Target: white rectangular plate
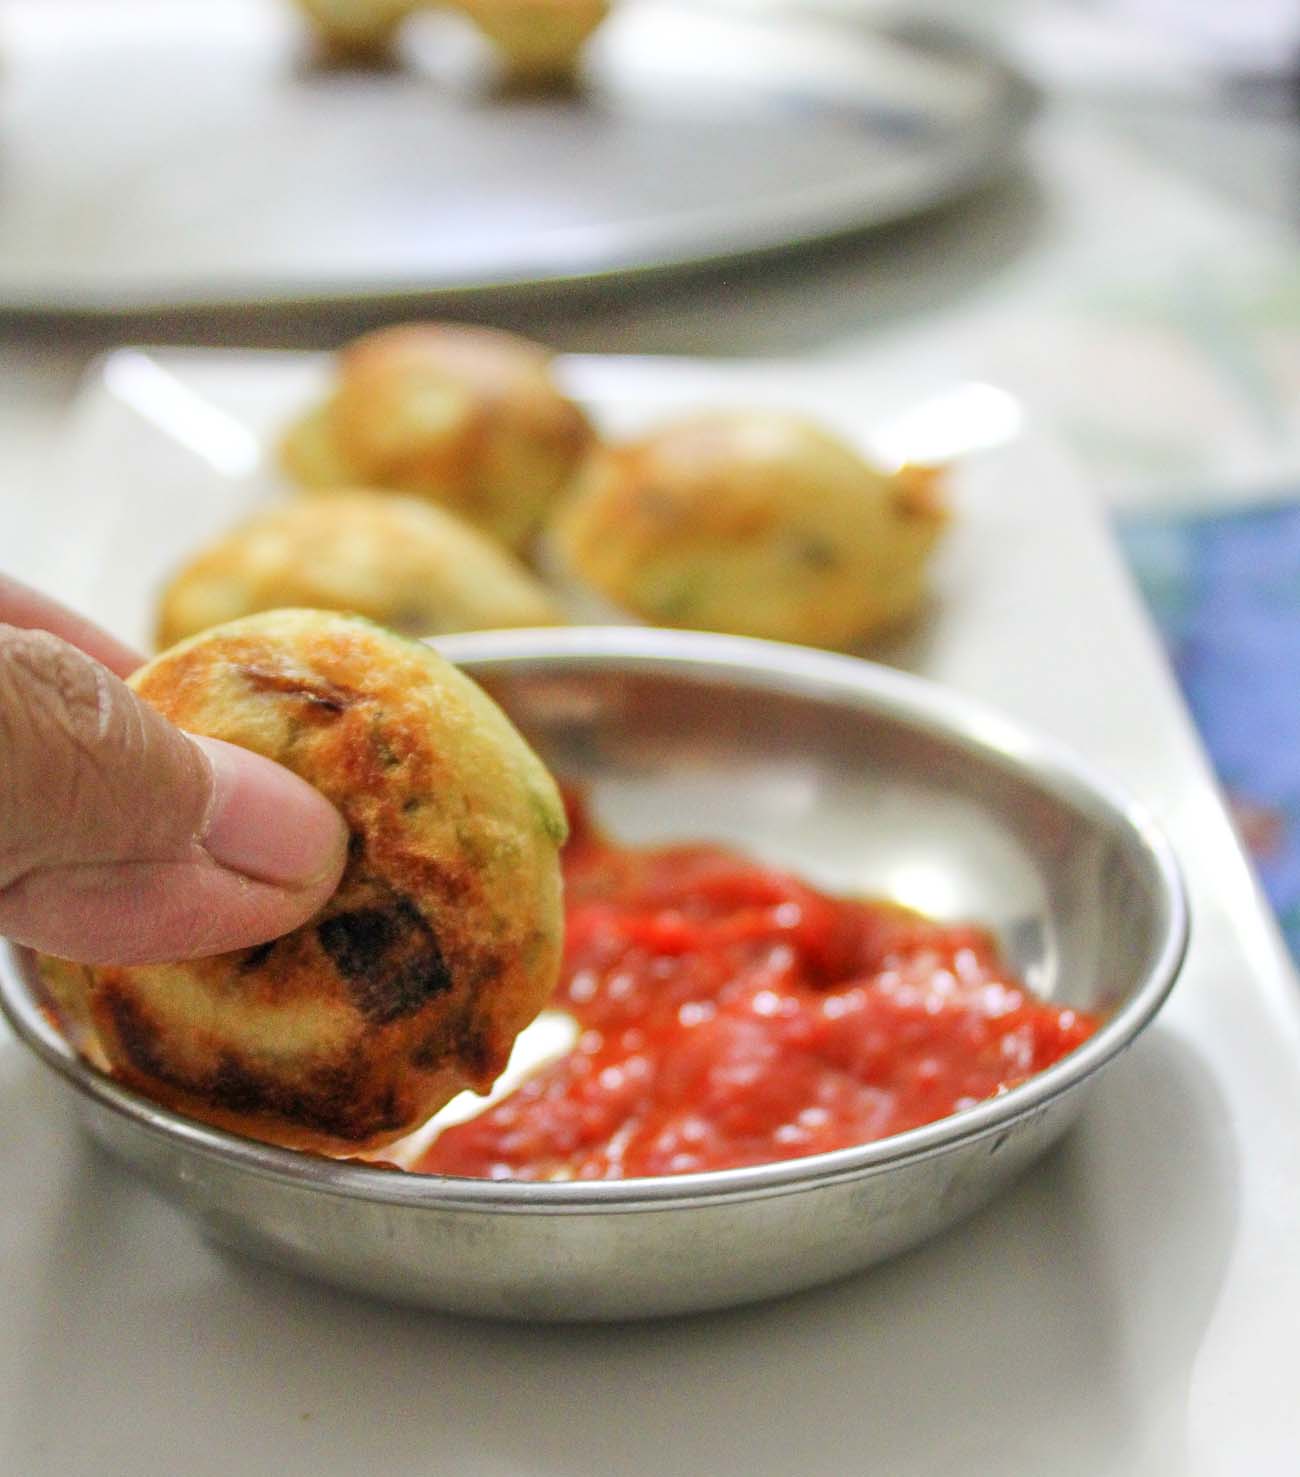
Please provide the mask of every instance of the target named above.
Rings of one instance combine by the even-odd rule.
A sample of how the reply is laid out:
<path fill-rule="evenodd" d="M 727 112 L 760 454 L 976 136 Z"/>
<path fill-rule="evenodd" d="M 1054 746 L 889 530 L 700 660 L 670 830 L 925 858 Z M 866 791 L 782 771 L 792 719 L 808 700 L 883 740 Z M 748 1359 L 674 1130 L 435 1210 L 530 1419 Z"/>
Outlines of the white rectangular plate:
<path fill-rule="evenodd" d="M 229 1472 L 491 1477 L 838 1476 L 859 1472 L 1094 1477 L 1104 1474 L 1277 1474 L 1293 1472 L 1300 1428 L 1291 1357 L 1300 1314 L 1300 1013 L 1293 976 L 1230 828 L 1154 640 L 1101 523 L 1065 459 L 1016 425 L 1015 406 L 988 388 L 963 387 L 908 415 L 863 391 L 846 368 L 582 359 L 563 361 L 563 374 L 605 425 L 622 428 L 681 406 L 733 402 L 802 406 L 888 451 L 990 443 L 956 477 L 957 522 L 936 576 L 936 603 L 923 630 L 893 656 L 1067 740 L 1149 803 L 1168 829 L 1186 869 L 1195 923 L 1186 971 L 1161 1019 L 1114 1071 L 1071 1138 L 989 1210 L 918 1252 L 852 1281 L 773 1305 L 661 1325 L 585 1329 L 482 1325 L 371 1304 L 211 1250 L 184 1219 L 81 1140 L 60 1087 L 6 1035 L 0 1042 L 0 1288 L 0 1470 L 30 1477 L 228 1477 Z M 179 557 L 273 491 L 263 454 L 271 433 L 320 381 L 321 362 L 295 356 L 125 352 L 105 361 L 87 388 L 70 441 L 70 481 L 49 494 L 42 542 L 20 574 L 73 600 L 131 640 L 146 637 L 155 585 Z"/>

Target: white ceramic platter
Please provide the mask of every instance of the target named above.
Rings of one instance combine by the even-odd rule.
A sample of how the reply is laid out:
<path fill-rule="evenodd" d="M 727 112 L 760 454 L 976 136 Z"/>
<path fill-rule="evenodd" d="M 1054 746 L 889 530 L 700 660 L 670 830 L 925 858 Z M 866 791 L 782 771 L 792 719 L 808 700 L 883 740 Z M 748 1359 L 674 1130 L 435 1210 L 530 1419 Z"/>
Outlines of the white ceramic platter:
<path fill-rule="evenodd" d="M 999 63 L 946 33 L 873 30 L 811 15 L 757 13 L 661 0 L 625 0 L 589 49 L 578 89 L 567 95 L 505 93 L 482 44 L 453 16 L 419 15 L 403 35 L 400 64 L 384 70 L 328 70 L 312 64 L 306 29 L 289 0 L 12 0 L 0 10 L 0 308 L 98 313 L 362 298 L 471 297 L 651 271 L 770 250 L 896 220 L 966 191 L 1009 163 L 1033 104 L 1029 88 Z"/>
<path fill-rule="evenodd" d="M 11 1039 L 0 1040 L 0 1470 L 30 1477 L 226 1477 L 231 1471 L 300 1477 L 380 1471 L 387 1477 L 548 1477 L 904 1474 L 928 1477 L 1184 1477 L 1292 1474 L 1300 1436 L 1292 1353 L 1300 1312 L 1300 1013 L 1294 977 L 1267 918 L 1148 626 L 1101 523 L 1067 461 L 1017 424 L 1015 405 L 988 387 L 962 386 L 901 415 L 841 368 L 582 359 L 562 361 L 564 376 L 606 425 L 626 427 L 678 406 L 730 402 L 801 405 L 889 451 L 984 445 L 954 479 L 958 514 L 925 630 L 895 657 L 1065 739 L 1151 804 L 1182 856 L 1193 904 L 1193 943 L 1184 975 L 1158 1022 L 1112 1073 L 1071 1137 L 993 1207 L 919 1251 L 857 1279 L 769 1306 L 659 1325 L 595 1328 L 493 1327 L 375 1305 L 212 1251 L 183 1219 L 82 1141 L 61 1087 Z M 70 440 L 70 481 L 48 492 L 39 538 L 22 570 L 138 640 L 161 571 L 200 538 L 273 491 L 260 459 L 266 436 L 319 382 L 320 362 L 281 356 L 130 352 L 109 358 L 88 386 Z"/>

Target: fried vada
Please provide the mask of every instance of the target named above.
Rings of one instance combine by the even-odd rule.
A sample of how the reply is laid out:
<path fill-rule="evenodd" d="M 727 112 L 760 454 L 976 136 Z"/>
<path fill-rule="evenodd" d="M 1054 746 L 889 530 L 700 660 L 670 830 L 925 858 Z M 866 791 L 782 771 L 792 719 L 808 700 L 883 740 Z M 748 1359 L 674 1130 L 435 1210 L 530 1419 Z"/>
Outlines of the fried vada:
<path fill-rule="evenodd" d="M 468 16 L 497 51 L 511 76 L 518 81 L 545 82 L 562 81 L 572 76 L 584 46 L 609 13 L 609 0 L 449 0 L 450 6 Z"/>
<path fill-rule="evenodd" d="M 327 57 L 341 61 L 368 61 L 383 57 L 388 53 L 397 29 L 420 0 L 297 0 L 298 6 L 310 25 Z"/>
<path fill-rule="evenodd" d="M 395 494 L 341 492 L 273 507 L 246 521 L 199 553 L 169 583 L 161 596 L 157 627 L 158 646 L 165 647 L 212 626 L 275 607 L 302 607 L 355 612 L 408 635 L 425 636 L 469 630 L 558 624 L 562 618 L 554 600 L 535 577 L 502 548 L 452 514 L 417 499 Z"/>
<path fill-rule="evenodd" d="M 911 467 L 890 475 L 868 464 L 854 449 L 819 427 L 796 416 L 763 411 L 701 414 L 664 427 L 638 440 L 595 452 L 548 533 L 551 558 L 564 575 L 649 623 L 743 634 L 831 648 L 849 648 L 912 615 L 923 599 L 925 562 L 947 521 L 935 470 Z"/>
<path fill-rule="evenodd" d="M 320 611 L 280 610 L 218 627 L 166 651 L 131 677 L 136 692 L 185 729 L 240 744 L 282 763 L 319 788 L 343 813 L 352 839 L 341 885 L 322 911 L 299 930 L 253 948 L 183 963 L 86 969 L 78 973 L 86 998 L 68 1003 L 70 971 L 52 970 L 64 1012 L 89 1022 L 111 1067 L 126 1083 L 164 1105 L 216 1126 L 289 1147 L 343 1155 L 373 1149 L 411 1131 L 463 1088 L 487 1089 L 505 1064 L 515 1035 L 540 1009 L 555 982 L 562 932 L 559 848 L 566 834 L 563 807 L 548 773 L 502 713 L 475 684 L 427 647 L 358 619 Z"/>
<path fill-rule="evenodd" d="M 552 355 L 543 347 L 506 332 L 450 324 L 418 323 L 380 329 L 345 346 L 338 358 L 336 382 L 323 403 L 307 411 L 286 433 L 280 447 L 282 467 L 304 489 L 363 486 L 406 492 L 444 506 L 513 549 L 524 548 L 581 463 L 594 437 L 585 415 L 559 389 L 551 374 Z"/>

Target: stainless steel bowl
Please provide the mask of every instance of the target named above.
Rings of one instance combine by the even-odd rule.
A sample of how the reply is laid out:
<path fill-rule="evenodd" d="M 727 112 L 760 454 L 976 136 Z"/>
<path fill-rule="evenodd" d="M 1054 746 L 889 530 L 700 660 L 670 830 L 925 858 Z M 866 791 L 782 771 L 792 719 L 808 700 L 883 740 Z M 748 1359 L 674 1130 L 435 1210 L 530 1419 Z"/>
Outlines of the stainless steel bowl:
<path fill-rule="evenodd" d="M 936 1123 L 869 1145 L 747 1169 L 621 1182 L 530 1184 L 405 1175 L 281 1151 L 191 1122 L 140 1098 L 80 1061 L 39 1010 L 29 959 L 11 949 L 0 966 L 0 1004 L 19 1036 L 73 1088 L 90 1133 L 191 1214 L 213 1239 L 318 1278 L 393 1300 L 508 1319 L 615 1320 L 722 1307 L 796 1290 L 860 1269 L 924 1240 L 983 1204 L 1065 1130 L 1101 1073 L 1151 1019 L 1170 990 L 1186 946 L 1186 907 L 1174 860 L 1148 816 L 1067 754 L 934 685 L 856 660 L 738 639 L 628 627 L 477 634 L 438 645 L 488 687 L 560 774 L 590 784 L 598 815 L 626 840 L 695 837 L 732 840 L 839 889 L 895 895 L 935 914 L 990 923 L 1020 972 L 1041 993 L 1106 1013 L 1106 1024 L 1077 1051 L 1012 1091 Z"/>

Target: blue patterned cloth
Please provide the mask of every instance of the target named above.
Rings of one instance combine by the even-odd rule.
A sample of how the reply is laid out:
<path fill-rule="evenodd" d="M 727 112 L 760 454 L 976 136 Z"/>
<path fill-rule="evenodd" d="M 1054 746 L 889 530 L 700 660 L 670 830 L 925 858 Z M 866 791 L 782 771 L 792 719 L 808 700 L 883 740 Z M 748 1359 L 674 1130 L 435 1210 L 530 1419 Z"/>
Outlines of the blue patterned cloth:
<path fill-rule="evenodd" d="M 1125 517 L 1119 524 L 1120 538 L 1168 647 L 1176 674 L 1292 951 L 1300 961 L 1300 505 L 1286 503 L 1210 515 Z"/>

